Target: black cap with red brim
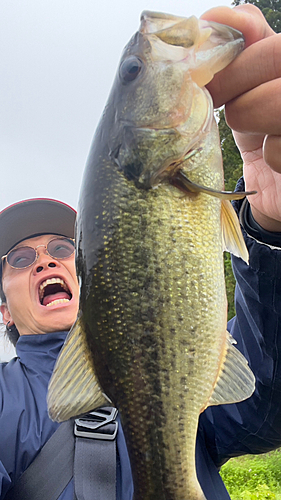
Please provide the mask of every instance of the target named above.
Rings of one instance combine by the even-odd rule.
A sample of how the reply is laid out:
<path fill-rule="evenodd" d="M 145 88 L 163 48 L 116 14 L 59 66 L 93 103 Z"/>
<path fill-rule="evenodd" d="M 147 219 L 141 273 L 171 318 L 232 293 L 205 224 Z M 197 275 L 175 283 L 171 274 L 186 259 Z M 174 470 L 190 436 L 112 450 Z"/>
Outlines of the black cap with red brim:
<path fill-rule="evenodd" d="M 8 253 L 8 251 L 21 241 L 41 234 L 54 234 L 74 238 L 74 231 L 76 216 L 76 212 L 73 208 L 66 204 L 56 200 L 44 198 L 36 198 L 22 201 L 14 204 L 6 208 L 0 212 L 0 258 Z"/>

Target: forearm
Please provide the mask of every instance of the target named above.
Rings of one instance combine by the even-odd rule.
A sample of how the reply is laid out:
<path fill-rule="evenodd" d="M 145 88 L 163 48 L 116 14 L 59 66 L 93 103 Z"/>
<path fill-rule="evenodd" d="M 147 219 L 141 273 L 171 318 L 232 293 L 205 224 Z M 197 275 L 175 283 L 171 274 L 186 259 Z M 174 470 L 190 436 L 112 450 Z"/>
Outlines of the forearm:
<path fill-rule="evenodd" d="M 228 325 L 230 332 L 237 341 L 236 347 L 242 352 L 247 359 L 256 378 L 256 389 L 252 397 L 245 401 L 232 405 L 225 405 L 207 408 L 201 419 L 207 447 L 215 463 L 219 466 L 230 457 L 247 453 L 262 453 L 281 446 L 281 361 L 279 353 L 281 352 L 281 248 L 272 248 L 265 243 L 260 243 L 244 232 L 245 239 L 249 250 L 249 267 L 241 259 L 233 258 L 233 265 L 237 283 L 236 290 L 236 316 Z M 239 201 L 236 206 L 242 206 Z"/>

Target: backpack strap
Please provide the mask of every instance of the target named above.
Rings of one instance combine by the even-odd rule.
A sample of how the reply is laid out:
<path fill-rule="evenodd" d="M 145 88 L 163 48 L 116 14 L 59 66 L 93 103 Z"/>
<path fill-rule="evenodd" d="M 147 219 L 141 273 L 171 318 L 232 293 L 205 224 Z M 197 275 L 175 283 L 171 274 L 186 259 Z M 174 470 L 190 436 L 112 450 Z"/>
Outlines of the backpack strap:
<path fill-rule="evenodd" d="M 119 423 L 115 420 L 118 412 L 116 408 L 108 407 L 104 407 L 85 415 L 75 421 L 74 433 L 76 437 L 75 442 L 74 477 L 75 494 L 78 500 L 115 500 L 116 496 L 116 437 Z"/>
<path fill-rule="evenodd" d="M 5 500 L 56 500 L 67 485 L 73 476 L 74 446 L 73 419 L 62 423 L 51 437 L 45 444 L 29 467 L 24 471 L 15 485 L 6 493 Z"/>
<path fill-rule="evenodd" d="M 77 500 L 116 500 L 116 439 L 118 424 L 115 420 L 118 411 L 111 407 L 104 407 L 90 413 L 75 421 L 71 420 L 62 423 L 51 437 L 45 444 L 34 460 L 21 476 L 17 482 L 6 494 L 5 500 L 56 500 L 60 495 L 74 475 L 74 486 Z"/>

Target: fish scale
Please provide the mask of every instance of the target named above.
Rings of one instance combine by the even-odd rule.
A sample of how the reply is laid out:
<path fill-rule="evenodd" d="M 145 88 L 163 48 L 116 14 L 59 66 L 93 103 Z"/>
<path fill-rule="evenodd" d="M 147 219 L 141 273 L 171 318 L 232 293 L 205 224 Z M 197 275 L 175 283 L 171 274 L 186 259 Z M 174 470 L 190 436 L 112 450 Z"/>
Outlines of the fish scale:
<path fill-rule="evenodd" d="M 254 378 L 244 358 L 233 345 L 226 328 L 227 310 L 222 253 L 226 247 L 247 261 L 247 252 L 238 221 L 229 201 L 230 197 L 243 196 L 223 192 L 223 173 L 219 138 L 210 96 L 204 88 L 214 74 L 231 61 L 243 47 L 242 35 L 230 28 L 202 21 L 144 12 L 140 29 L 124 50 L 114 85 L 93 142 L 84 175 L 78 209 L 76 239 L 77 244 L 76 263 L 81 282 L 79 318 L 71 330 L 57 362 L 49 387 L 48 405 L 51 418 L 60 421 L 89 411 L 110 401 L 119 409 L 132 468 L 135 500 L 206 500 L 196 477 L 195 446 L 199 414 L 209 405 L 240 401 L 250 396 L 254 389 Z"/>
<path fill-rule="evenodd" d="M 118 226 L 99 257 L 99 265 L 91 271 L 99 284 L 97 291 L 91 290 L 85 300 L 84 328 L 89 332 L 88 344 L 94 343 L 94 366 L 103 364 L 110 368 L 110 374 L 100 375 L 100 382 L 107 395 L 112 398 L 129 418 L 122 417 L 125 434 L 135 436 L 131 447 L 131 460 L 140 463 L 140 449 L 145 456 L 147 448 L 150 453 L 150 460 L 146 459 L 144 471 L 137 467 L 138 472 L 139 498 L 153 498 L 159 487 L 159 468 L 164 470 L 161 482 L 169 492 L 172 486 L 184 492 L 176 498 L 184 498 L 187 490 L 186 483 L 189 476 L 182 471 L 191 467 L 190 457 L 194 452 L 198 415 L 213 387 L 217 371 L 218 352 L 222 345 L 214 346 L 215 333 L 220 328 L 224 335 L 224 319 L 214 304 L 225 305 L 222 268 L 218 273 L 218 265 L 211 256 L 217 254 L 217 247 L 221 242 L 220 216 L 218 208 L 219 200 L 210 200 L 203 194 L 194 199 L 185 197 L 171 186 L 165 185 L 147 192 L 139 191 L 131 184 L 130 190 L 119 174 L 112 182 L 113 189 L 102 207 L 102 232 L 107 233 L 112 207 L 119 206 Z M 198 217 L 208 219 L 204 232 L 198 230 Z M 93 339 L 92 332 L 97 329 L 103 336 Z M 212 346 L 213 356 L 206 352 L 206 343 Z M 189 245 L 192 241 L 194 251 L 189 253 Z M 171 479 L 165 484 L 166 471 Z M 184 387 L 182 382 L 183 376 L 187 379 Z M 127 310 L 125 323 L 124 312 L 125 305 Z M 202 362 L 207 370 L 202 372 Z M 108 343 L 112 350 L 108 354 Z M 101 366 L 96 372 L 103 372 Z M 148 407 L 144 411 L 144 401 Z M 157 483 L 153 473 L 157 473 Z M 209 376 L 213 372 L 213 381 Z"/>

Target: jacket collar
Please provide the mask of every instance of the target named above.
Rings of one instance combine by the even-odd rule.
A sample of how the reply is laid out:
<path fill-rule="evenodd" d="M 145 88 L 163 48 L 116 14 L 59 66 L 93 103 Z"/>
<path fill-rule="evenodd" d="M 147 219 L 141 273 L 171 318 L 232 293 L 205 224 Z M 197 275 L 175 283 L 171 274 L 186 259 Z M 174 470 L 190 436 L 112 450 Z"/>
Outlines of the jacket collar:
<path fill-rule="evenodd" d="M 46 372 L 49 374 L 53 371 L 54 365 L 68 332 L 64 331 L 62 332 L 57 332 L 45 334 L 31 335 L 24 335 L 19 338 L 16 345 L 16 351 L 20 361 L 28 369 L 34 370 L 38 373 Z"/>

